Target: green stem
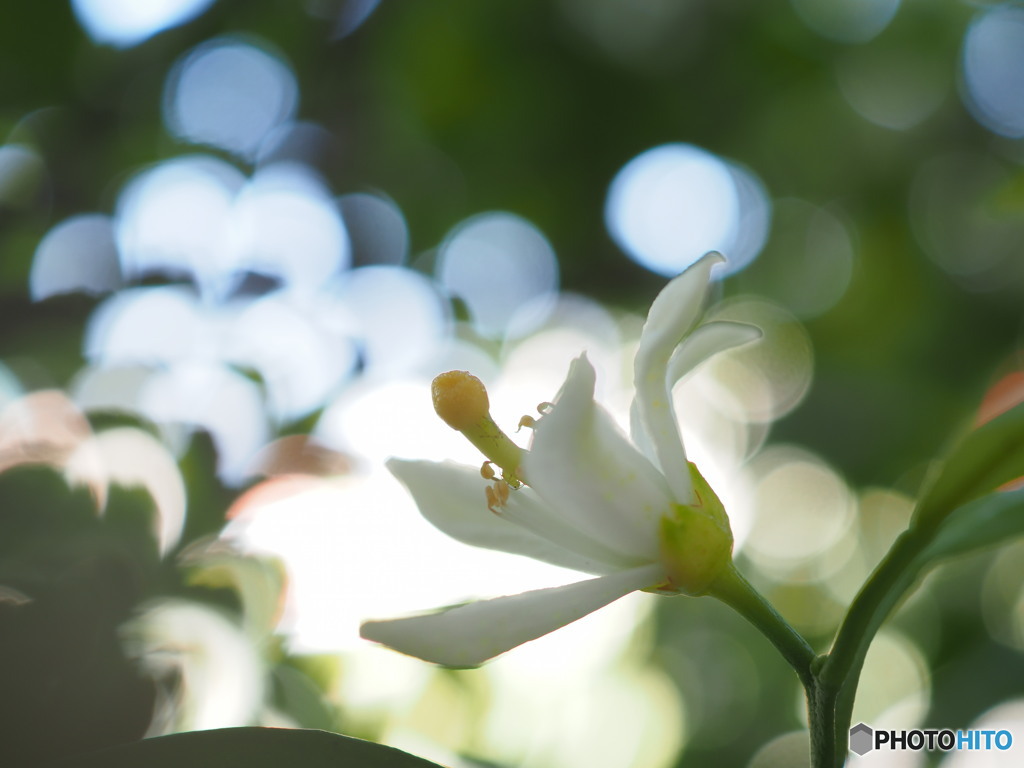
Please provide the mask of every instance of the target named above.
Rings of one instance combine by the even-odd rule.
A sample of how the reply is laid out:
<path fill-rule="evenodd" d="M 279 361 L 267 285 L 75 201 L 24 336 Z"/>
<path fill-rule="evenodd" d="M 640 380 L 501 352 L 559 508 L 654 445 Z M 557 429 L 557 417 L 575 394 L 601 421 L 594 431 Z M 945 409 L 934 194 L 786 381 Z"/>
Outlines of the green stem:
<path fill-rule="evenodd" d="M 835 768 L 843 762 L 838 759 L 835 716 L 838 691 L 822 684 L 817 675 L 825 657 L 817 657 L 809 644 L 741 574 L 731 563 L 712 585 L 709 594 L 723 601 L 739 613 L 767 637 L 796 672 L 806 692 L 810 729 L 811 760 L 813 768 Z"/>
<path fill-rule="evenodd" d="M 767 637 L 796 672 L 805 688 L 810 692 L 815 683 L 812 667 L 815 655 L 809 644 L 736 569 L 731 563 L 711 585 L 708 594 L 719 599 L 734 609 Z"/>
<path fill-rule="evenodd" d="M 832 755 L 822 755 L 814 765 L 826 768 L 842 767 L 846 755 L 855 695 L 864 661 L 872 639 L 885 619 L 918 576 L 919 570 L 914 561 L 931 540 L 932 533 L 912 528 L 899 537 L 854 599 L 836 635 L 831 651 L 821 659 L 820 668 L 816 669 L 816 712 L 811 712 L 812 734 L 812 753 L 816 730 L 831 733 Z"/>
<path fill-rule="evenodd" d="M 816 681 L 815 685 L 807 689 L 808 713 L 810 736 L 811 764 L 813 768 L 838 768 L 845 762 L 838 757 L 845 752 L 845 745 L 841 745 L 836 732 L 836 694 Z"/>
<path fill-rule="evenodd" d="M 856 596 L 837 633 L 830 654 L 817 657 L 805 639 L 785 621 L 768 601 L 730 564 L 712 585 L 708 593 L 731 606 L 767 637 L 796 672 L 806 692 L 810 733 L 811 761 L 812 768 L 841 768 L 846 758 L 854 697 L 865 656 L 872 639 L 884 620 L 919 575 L 918 557 L 935 535 L 931 530 L 911 529 L 900 536 Z"/>
<path fill-rule="evenodd" d="M 846 682 L 852 670 L 858 666 L 866 650 L 864 641 L 872 637 L 885 616 L 879 614 L 885 603 L 895 594 L 902 594 L 904 582 L 916 575 L 911 567 L 913 561 L 928 542 L 912 530 L 902 533 L 867 581 L 852 603 L 838 631 L 827 661 L 824 665 L 821 674 L 822 680 L 836 687 Z"/>

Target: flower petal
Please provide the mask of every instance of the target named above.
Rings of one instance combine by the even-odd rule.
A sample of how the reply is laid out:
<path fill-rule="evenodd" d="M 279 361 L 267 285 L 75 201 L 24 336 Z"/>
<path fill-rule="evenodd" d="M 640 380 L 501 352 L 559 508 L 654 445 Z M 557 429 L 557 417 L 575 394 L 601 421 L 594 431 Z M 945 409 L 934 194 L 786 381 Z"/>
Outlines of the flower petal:
<path fill-rule="evenodd" d="M 666 286 L 653 302 L 641 335 L 640 343 L 634 363 L 634 379 L 640 420 L 652 443 L 661 468 L 677 502 L 691 505 L 695 500 L 687 465 L 686 457 L 669 391 L 668 364 L 674 351 L 699 318 L 712 267 L 724 259 L 718 252 L 711 252 L 690 267 Z"/>
<path fill-rule="evenodd" d="M 667 375 L 667 385 L 669 392 L 675 384 L 717 353 L 755 341 L 763 335 L 759 328 L 748 324 L 730 321 L 712 321 L 701 325 L 682 341 L 669 359 Z M 657 464 L 658 460 L 654 445 L 644 426 L 640 411 L 639 401 L 635 398 L 630 407 L 630 435 L 633 442 L 647 457 Z"/>
<path fill-rule="evenodd" d="M 671 356 L 668 365 L 667 380 L 669 388 L 711 357 L 720 352 L 758 340 L 763 334 L 760 328 L 750 324 L 728 321 L 711 321 L 701 325 L 682 341 Z"/>
<path fill-rule="evenodd" d="M 657 533 L 659 521 L 671 508 L 672 498 L 660 473 L 624 436 L 607 413 L 593 402 L 595 371 L 584 355 L 574 361 L 553 409 L 537 423 L 533 443 L 523 462 L 525 481 L 534 489 L 547 505 L 557 510 L 575 527 L 585 531 L 608 548 L 627 556 L 649 561 L 657 559 L 658 547 Z"/>
<path fill-rule="evenodd" d="M 511 492 L 508 500 L 497 512 L 498 516 L 530 531 L 545 540 L 579 556 L 573 561 L 566 560 L 566 566 L 589 573 L 602 574 L 642 565 L 649 562 L 653 558 L 630 556 L 610 548 L 571 523 L 564 515 L 545 504 L 534 489 L 525 487 Z M 568 565 L 569 561 L 577 564 Z"/>
<path fill-rule="evenodd" d="M 638 369 L 650 365 L 653 359 L 666 360 L 688 331 L 695 325 L 701 314 L 712 268 L 726 259 L 719 253 L 711 251 L 667 284 L 653 302 L 643 329 L 635 365 Z"/>
<path fill-rule="evenodd" d="M 648 565 L 564 586 L 537 590 L 460 606 L 437 613 L 391 620 L 364 622 L 360 636 L 424 660 L 452 667 L 472 667 L 526 642 L 537 638 L 579 619 L 633 591 L 657 585 L 666 577 L 661 565 Z"/>
<path fill-rule="evenodd" d="M 484 490 L 488 483 L 482 478 L 478 469 L 450 462 L 441 463 L 392 459 L 387 462 L 388 469 L 409 489 L 424 519 L 449 536 L 469 545 L 523 555 L 559 566 L 592 573 L 604 573 L 623 567 L 621 559 L 596 542 L 588 549 L 586 538 L 560 522 L 550 510 L 542 507 L 527 488 L 513 491 L 500 517 L 488 509 Z M 528 524 L 539 517 L 540 524 Z M 542 528 L 545 517 L 551 518 Z"/>
<path fill-rule="evenodd" d="M 638 400 L 635 396 L 631 403 L 629 416 L 630 438 L 632 442 L 654 465 L 660 469 L 659 461 L 652 441 L 643 423 Z"/>

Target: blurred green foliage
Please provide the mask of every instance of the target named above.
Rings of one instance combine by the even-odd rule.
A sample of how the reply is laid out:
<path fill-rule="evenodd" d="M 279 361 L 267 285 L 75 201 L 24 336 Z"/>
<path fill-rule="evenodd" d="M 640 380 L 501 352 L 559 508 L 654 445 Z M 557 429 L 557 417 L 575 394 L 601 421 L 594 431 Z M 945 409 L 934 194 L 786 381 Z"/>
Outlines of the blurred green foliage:
<path fill-rule="evenodd" d="M 186 48 L 222 33 L 260 35 L 279 49 L 295 69 L 302 91 L 299 117 L 324 124 L 335 137 L 317 164 L 337 191 L 383 190 L 398 202 L 410 223 L 413 253 L 435 246 L 454 223 L 482 210 L 507 209 L 532 219 L 551 239 L 562 264 L 563 286 L 618 305 L 641 306 L 661 281 L 626 259 L 609 239 L 601 218 L 608 181 L 629 158 L 660 142 L 689 141 L 754 168 L 776 200 L 793 197 L 834 210 L 855 234 L 856 266 L 851 287 L 836 307 L 807 323 L 817 356 L 816 383 L 802 408 L 775 428 L 777 437 L 809 444 L 860 482 L 891 483 L 905 470 L 907 456 L 921 460 L 1007 358 L 1019 334 L 1019 303 L 1024 277 L 1014 262 L 1012 277 L 980 290 L 948 276 L 926 256 L 911 224 L 911 188 L 927 160 L 952 153 L 975 153 L 1002 168 L 1003 177 L 981 197 L 998 198 L 1009 231 L 996 244 L 979 239 L 972 247 L 996 248 L 1024 233 L 1024 198 L 1016 143 L 993 136 L 974 122 L 957 97 L 959 45 L 973 9 L 964 2 L 906 2 L 881 36 L 861 46 L 828 42 L 806 27 L 786 3 L 680 2 L 654 30 L 642 26 L 644 11 L 610 0 L 598 3 L 605 15 L 620 22 L 619 41 L 607 30 L 591 34 L 573 19 L 571 2 L 383 4 L 352 37 L 331 41 L 331 23 L 295 5 L 223 0 L 197 19 L 125 51 L 94 46 L 82 33 L 65 4 L 22 5 L 0 34 L 0 131 L 40 147 L 50 170 L 46 182 L 21 209 L 0 210 L 0 283 L 5 307 L 2 357 L 25 354 L 25 337 L 40 354 L 55 343 L 69 356 L 87 306 L 71 298 L 29 310 L 21 301 L 35 245 L 50 224 L 81 211 L 110 210 L 119 179 L 140 165 L 187 150 L 168 137 L 160 122 L 160 94 L 168 67 Z M 870 124 L 843 99 L 837 71 L 848 58 L 880 56 L 894 50 L 934 65 L 945 95 L 937 111 L 909 130 L 897 131 Z M 756 264 L 727 285 L 727 290 L 767 295 L 793 265 L 778 227 Z M 47 363 L 59 384 L 70 366 L 56 359 Z M 325 18 L 343 2 L 312 3 Z M 959 224 L 967 230 L 973 213 L 965 207 Z"/>
<path fill-rule="evenodd" d="M 21 606 L 0 605 L 0 672 L 5 682 L 0 704 L 5 759 L 16 765 L 26 765 L 139 737 L 145 731 L 152 713 L 154 693 L 152 683 L 139 675 L 123 655 L 117 629 L 130 618 L 142 597 L 161 581 L 159 560 L 145 523 L 150 511 L 133 493 L 115 493 L 106 524 L 99 521 L 86 488 L 70 494 L 60 476 L 48 469 L 28 469 L 0 474 L 4 534 L 0 556 L 0 583 L 33 598 Z"/>
<path fill-rule="evenodd" d="M 891 25 L 872 42 L 854 45 L 826 40 L 805 25 L 789 3 L 700 0 L 638 4 L 615 0 L 572 0 L 385 2 L 352 36 L 333 40 L 331 18 L 346 0 L 281 3 L 250 0 L 221 0 L 196 19 L 123 51 L 95 45 L 81 31 L 66 2 L 9 3 L 0 30 L 0 139 L 36 147 L 46 163 L 45 179 L 16 203 L 0 204 L 0 356 L 29 388 L 64 386 L 81 364 L 82 327 L 96 301 L 74 295 L 31 304 L 26 287 L 35 247 L 51 225 L 77 212 L 111 210 L 121 181 L 141 165 L 193 150 L 167 136 L 160 115 L 161 92 L 168 68 L 186 49 L 220 34 L 252 34 L 274 45 L 294 68 L 301 90 L 299 116 L 327 127 L 334 139 L 315 160 L 334 191 L 382 190 L 399 204 L 409 223 L 414 255 L 429 251 L 457 221 L 484 210 L 506 209 L 531 219 L 550 238 L 560 259 L 563 289 L 588 294 L 614 306 L 645 307 L 663 281 L 625 258 L 607 235 L 601 214 L 608 183 L 625 161 L 664 142 L 691 142 L 756 170 L 781 211 L 790 197 L 829 209 L 853 234 L 855 261 L 850 287 L 836 306 L 805 322 L 815 353 L 815 381 L 802 406 L 772 427 L 771 440 L 805 444 L 838 467 L 853 486 L 883 485 L 913 493 L 944 435 L 974 410 L 995 375 L 1020 366 L 1021 299 L 1024 294 L 1024 153 L 1020 142 L 994 136 L 975 122 L 959 98 L 959 47 L 977 5 L 957 0 L 905 0 Z M 175 564 L 158 561 L 152 540 L 139 529 L 136 494 L 118 491 L 101 523 L 83 492 L 69 493 L 48 469 L 1 474 L 0 582 L 43 597 L 15 622 L 0 609 L 3 748 L 21 756 L 44 744 L 49 756 L 137 737 L 147 726 L 153 691 L 118 651 L 117 628 L 143 600 L 156 595 L 191 594 Z M 671 601 L 660 613 L 658 655 L 685 691 L 697 684 L 703 709 L 681 766 L 740 765 L 772 734 L 796 727 L 797 684 L 766 644 L 719 604 Z M 963 726 L 998 698 L 1022 695 L 1021 655 L 995 643 L 981 625 L 976 596 L 989 560 L 982 554 L 929 581 L 929 622 L 898 618 L 935 668 L 932 724 Z M 935 111 L 912 128 L 896 131 L 867 122 L 845 99 L 839 83 L 843 67 L 895 53 L 933 68 L 944 95 Z M 184 463 L 190 503 L 185 542 L 216 533 L 233 495 L 214 480 L 210 445 L 199 443 Z M 755 293 L 787 304 L 797 268 L 782 216 L 757 262 L 724 285 L 726 294 Z M 992 173 L 964 177 L 946 202 L 944 230 L 924 233 L 914 207 L 928 163 L 951 155 Z M 974 278 L 946 273 L 927 252 L 935 236 L 967 258 L 999 254 L 998 268 Z M 289 712 L 307 711 L 310 726 L 329 727 L 332 714 L 309 703 L 308 679 L 283 666 L 277 686 Z M 756 724 L 740 739 L 722 740 L 722 725 L 736 715 Z M 760 688 L 737 699 L 752 666 L 759 670 Z M 721 634 L 747 650 L 738 656 L 712 641 Z M 832 599 L 810 587 L 800 599 L 811 605 Z M 684 661 L 702 658 L 699 671 Z"/>

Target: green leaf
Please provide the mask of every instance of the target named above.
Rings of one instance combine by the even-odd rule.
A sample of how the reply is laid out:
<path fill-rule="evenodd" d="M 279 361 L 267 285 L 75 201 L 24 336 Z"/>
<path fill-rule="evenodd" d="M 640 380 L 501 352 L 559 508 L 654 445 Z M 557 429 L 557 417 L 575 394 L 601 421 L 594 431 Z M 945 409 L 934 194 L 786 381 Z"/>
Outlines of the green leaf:
<path fill-rule="evenodd" d="M 1024 402 L 968 433 L 956 446 L 932 477 L 921 497 L 912 522 L 913 526 L 929 528 L 936 526 L 952 511 L 983 495 L 990 493 L 1006 483 L 1024 475 Z"/>
<path fill-rule="evenodd" d="M 946 518 L 932 541 L 918 557 L 920 566 L 925 567 L 937 560 L 966 553 L 973 550 L 998 544 L 1024 534 L 1024 490 L 993 493 L 958 508 Z"/>
<path fill-rule="evenodd" d="M 154 738 L 121 745 L 56 763 L 51 768 L 180 768 L 290 768 L 295 765 L 304 768 L 438 768 L 438 765 L 390 747 L 323 731 L 248 727 L 192 732 Z"/>
<path fill-rule="evenodd" d="M 901 535 L 855 599 L 838 634 L 822 675 L 823 682 L 839 690 L 836 707 L 837 738 L 845 739 L 860 671 L 870 644 L 881 625 L 908 593 L 912 591 L 924 574 L 945 559 L 1005 542 L 1024 533 L 1024 490 L 993 493 L 965 504 L 946 516 L 930 541 L 926 531 L 912 529 Z"/>
<path fill-rule="evenodd" d="M 326 702 L 313 680 L 302 671 L 286 664 L 280 664 L 273 671 L 275 701 L 276 707 L 298 725 L 305 728 L 322 729 L 330 730 L 337 726 L 337 715 Z"/>
<path fill-rule="evenodd" d="M 915 538 L 906 534 L 892 551 L 917 552 L 906 558 L 894 558 L 891 562 L 903 562 L 893 571 L 894 577 L 891 582 L 882 581 L 888 588 L 876 605 L 865 638 L 872 638 L 892 610 L 927 572 L 946 559 L 1007 542 L 1024 534 L 1024 489 L 988 495 L 963 506 L 946 516 L 932 540 L 923 547 L 913 545 Z"/>
<path fill-rule="evenodd" d="M 923 544 L 920 532 L 906 531 L 894 544 L 890 552 L 865 584 L 847 616 L 858 614 L 858 642 L 869 643 L 884 620 L 925 573 L 945 559 L 1004 542 L 1024 534 L 1024 489 L 991 494 L 975 500 L 949 514 L 931 540 Z"/>

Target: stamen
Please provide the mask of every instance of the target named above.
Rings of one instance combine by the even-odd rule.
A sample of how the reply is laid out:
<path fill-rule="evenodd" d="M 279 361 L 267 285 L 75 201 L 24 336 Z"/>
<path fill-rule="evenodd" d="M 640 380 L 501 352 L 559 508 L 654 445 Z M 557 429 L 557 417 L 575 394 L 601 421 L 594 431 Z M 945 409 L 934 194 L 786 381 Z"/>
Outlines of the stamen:
<path fill-rule="evenodd" d="M 545 401 L 537 405 L 536 409 L 542 416 L 547 414 L 554 408 L 554 404 L 550 402 Z"/>
<path fill-rule="evenodd" d="M 533 417 L 528 415 L 524 415 L 520 420 L 516 431 L 518 432 L 524 427 L 532 429 L 536 427 L 536 419 Z"/>
<path fill-rule="evenodd" d="M 481 467 L 480 473 L 482 477 L 486 480 L 491 480 L 495 478 L 496 474 L 492 466 L 493 462 L 489 461 L 484 461 Z"/>
<path fill-rule="evenodd" d="M 500 515 L 499 509 L 505 506 L 509 498 L 510 492 L 508 483 L 503 480 L 496 480 L 493 486 L 485 486 L 485 495 L 487 502 L 488 508 L 492 513 Z"/>
<path fill-rule="evenodd" d="M 510 493 L 508 482 L 498 482 L 495 486 L 495 491 L 500 506 L 504 506 L 508 501 Z"/>
<path fill-rule="evenodd" d="M 492 462 L 501 468 L 504 480 L 515 489 L 523 483 L 517 475 L 524 452 L 497 425 L 489 414 L 489 402 L 486 390 L 479 379 L 465 371 L 449 371 L 436 377 L 432 384 L 432 395 L 435 411 L 449 426 L 461 432 Z"/>

